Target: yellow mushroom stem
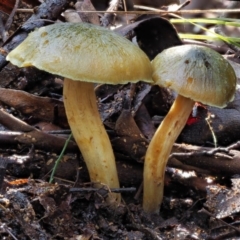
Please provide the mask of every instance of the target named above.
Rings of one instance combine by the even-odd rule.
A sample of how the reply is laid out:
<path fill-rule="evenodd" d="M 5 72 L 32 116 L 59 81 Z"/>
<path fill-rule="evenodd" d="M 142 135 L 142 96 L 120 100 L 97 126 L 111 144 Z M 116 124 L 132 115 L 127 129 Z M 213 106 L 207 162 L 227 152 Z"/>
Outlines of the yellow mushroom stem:
<path fill-rule="evenodd" d="M 65 78 L 64 81 L 64 87 L 63 92 L 65 109 L 70 127 L 75 140 L 80 150 L 88 169 L 91 181 L 96 183 L 96 187 L 102 186 L 101 184 L 107 185 L 110 188 L 119 188 L 119 183 L 114 155 L 110 141 L 100 117 L 97 106 L 93 83 L 77 81 Z M 109 193 L 108 201 L 110 202 L 114 201 L 119 202 L 121 198 L 120 194 L 113 193 Z"/>
<path fill-rule="evenodd" d="M 143 208 L 145 212 L 150 213 L 159 213 L 161 203 L 163 199 L 164 181 L 165 170 L 167 163 L 172 147 L 185 125 L 188 119 L 194 105 L 194 101 L 188 98 L 178 95 L 171 108 L 159 127 L 155 133 L 151 141 L 146 153 L 144 167 L 144 176 L 143 174 L 144 181 Z"/>

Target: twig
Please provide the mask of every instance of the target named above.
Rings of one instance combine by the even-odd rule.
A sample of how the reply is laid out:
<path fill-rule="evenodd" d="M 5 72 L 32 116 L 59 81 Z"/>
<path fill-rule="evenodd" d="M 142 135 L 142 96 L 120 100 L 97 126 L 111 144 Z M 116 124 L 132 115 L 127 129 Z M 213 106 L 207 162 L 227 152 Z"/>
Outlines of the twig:
<path fill-rule="evenodd" d="M 5 31 L 8 31 L 13 21 L 14 16 L 18 8 L 20 1 L 21 0 L 16 0 L 16 1 L 11 13 L 10 14 L 6 22 L 5 27 Z"/>
<path fill-rule="evenodd" d="M 217 9 L 199 10 L 201 9 L 193 10 L 186 10 L 168 11 L 162 10 L 155 8 L 151 8 L 143 6 L 138 5 L 134 5 L 135 8 L 144 9 L 145 7 L 146 11 L 111 11 L 111 13 L 124 14 L 160 14 L 158 13 L 166 14 L 170 13 L 187 14 L 191 14 L 218 13 L 239 13 L 240 11 L 240 9 Z M 18 9 L 17 8 L 16 12 L 30 13 L 34 13 L 34 9 L 20 9 L 22 8 Z M 99 11 L 95 10 L 97 11 L 79 11 L 77 12 L 90 13 L 100 13 L 105 14 L 103 13 L 108 13 L 108 11 Z M 74 10 L 73 10 L 74 12 L 76 11 Z"/>
<path fill-rule="evenodd" d="M 238 174 L 240 170 L 240 161 L 239 163 L 240 155 L 240 151 L 234 150 L 229 149 L 228 147 L 224 148 L 223 147 L 219 148 L 215 148 L 203 147 L 196 146 L 183 144 L 174 144 L 170 158 L 168 164 L 169 167 L 184 169 L 186 168 L 191 169 L 192 167 L 197 168 L 200 170 L 202 169 L 209 172 L 213 174 L 219 174 L 231 175 Z M 179 160 L 183 165 L 179 165 Z"/>
<path fill-rule="evenodd" d="M 168 14 L 172 13 L 183 14 L 188 14 L 213 13 L 221 13 L 225 12 L 232 13 L 239 13 L 240 11 L 240 9 L 229 10 L 223 9 L 217 9 L 199 10 L 187 10 L 171 11 L 167 11 L 153 8 L 151 8 L 155 10 L 143 11 L 126 11 L 128 12 L 120 11 L 111 11 L 111 13 L 124 14 Z M 92 13 L 100 13 L 104 14 L 105 13 L 109 13 L 106 11 L 79 11 L 77 12 Z M 138 7 L 136 4 L 134 7 Z"/>
<path fill-rule="evenodd" d="M 0 123 L 11 130 L 18 131 L 12 138 L 11 135 L 13 134 L 9 134 L 8 139 L 9 143 L 12 139 L 12 143 L 18 143 L 22 144 L 31 145 L 33 144 L 37 148 L 46 150 L 57 151 L 57 152 L 61 151 L 65 143 L 66 139 L 56 136 L 48 134 L 37 129 L 29 125 L 15 117 L 0 109 Z M 68 146 L 68 150 L 78 151 L 78 148 L 75 142 L 71 141 Z M 0 137 L 0 142 L 5 143 L 7 143 L 6 142 L 5 138 L 1 139 Z"/>
<path fill-rule="evenodd" d="M 226 226 L 227 226 L 232 229 L 235 230 L 239 235 L 240 233 L 240 229 L 229 224 L 221 219 L 217 218 L 212 214 L 208 211 L 205 209 L 203 208 L 197 212 L 202 213 L 204 213 L 209 216 L 215 219 L 216 220 L 217 220 Z"/>
<path fill-rule="evenodd" d="M 16 12 L 23 13 L 34 13 L 34 9 L 22 9 L 20 8 L 16 10 Z"/>
<path fill-rule="evenodd" d="M 142 194 L 143 188 L 143 181 L 138 188 L 138 189 L 134 197 L 135 200 L 138 200 L 140 196 L 141 192 Z"/>
<path fill-rule="evenodd" d="M 8 228 L 4 222 L 0 227 L 1 228 L 7 232 L 14 240 L 18 240 L 18 238 L 16 238 L 13 234 Z"/>
<path fill-rule="evenodd" d="M 207 156 L 216 156 L 223 157 L 227 159 L 232 160 L 233 158 L 232 156 L 226 155 L 229 154 L 228 150 L 225 148 L 215 148 L 208 151 L 203 150 L 203 151 L 196 152 L 180 153 L 173 153 L 169 156 L 169 160 L 170 159 L 174 157 L 177 158 L 184 157 L 188 158 L 192 157 Z M 218 152 L 222 152 L 226 153 L 226 154 L 222 154 Z"/>
<path fill-rule="evenodd" d="M 237 142 L 233 144 L 228 147 L 227 146 L 227 150 L 240 149 L 240 141 Z"/>
<path fill-rule="evenodd" d="M 0 33 L 3 43 L 7 38 L 7 36 L 5 28 L 3 22 L 2 18 L 2 14 L 0 14 Z"/>
<path fill-rule="evenodd" d="M 219 45 L 208 43 L 200 41 L 188 39 L 182 39 L 182 42 L 185 44 L 192 44 L 196 45 L 205 46 L 211 48 L 216 51 L 223 54 L 224 52 L 224 54 L 231 49 L 228 48 L 230 47 L 228 47 L 224 45 L 219 46 L 221 45 Z"/>

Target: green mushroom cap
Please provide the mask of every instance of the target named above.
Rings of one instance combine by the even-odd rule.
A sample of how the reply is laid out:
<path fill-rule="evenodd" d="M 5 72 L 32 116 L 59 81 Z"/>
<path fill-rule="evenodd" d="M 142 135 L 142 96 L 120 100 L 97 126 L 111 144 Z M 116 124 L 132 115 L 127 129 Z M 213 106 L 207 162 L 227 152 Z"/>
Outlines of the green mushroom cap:
<path fill-rule="evenodd" d="M 129 82 L 136 82 L 140 80 L 148 82 L 152 82 L 152 66 L 147 56 L 141 49 L 131 42 L 123 37 L 105 28 L 85 23 L 59 23 L 40 28 L 31 33 L 20 45 L 8 54 L 7 59 L 19 67 L 25 67 L 34 66 L 39 69 L 55 74 L 75 80 L 80 80 L 88 82 L 116 84 L 123 84 Z"/>
<path fill-rule="evenodd" d="M 165 50 L 157 56 L 152 62 L 153 68 L 153 79 L 155 83 L 161 86 L 170 88 L 179 94 L 192 100 L 201 102 L 205 104 L 217 107 L 225 107 L 228 103 L 234 99 L 237 78 L 231 65 L 217 52 L 209 48 L 201 46 L 191 45 L 184 45 L 170 48 Z"/>

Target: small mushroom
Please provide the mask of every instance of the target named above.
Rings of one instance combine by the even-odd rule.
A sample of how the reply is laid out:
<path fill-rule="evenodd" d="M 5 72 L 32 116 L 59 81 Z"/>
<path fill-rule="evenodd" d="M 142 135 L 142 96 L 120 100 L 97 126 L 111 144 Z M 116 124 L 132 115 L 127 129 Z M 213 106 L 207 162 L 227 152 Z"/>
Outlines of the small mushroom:
<path fill-rule="evenodd" d="M 95 183 L 98 188 L 100 183 L 106 185 L 110 188 L 119 188 L 119 183 L 113 150 L 108 136 L 102 122 L 98 111 L 94 89 L 94 83 L 123 84 L 130 82 L 136 82 L 140 80 L 151 82 L 152 69 L 150 61 L 143 51 L 128 40 L 107 29 L 94 25 L 83 23 L 59 23 L 40 28 L 30 34 L 18 47 L 8 54 L 7 59 L 19 67 L 25 67 L 34 66 L 42 70 L 65 77 L 63 91 L 65 108 L 69 124 L 75 139 L 79 147 L 87 166 L 91 181 Z M 109 200 L 120 201 L 120 194 L 110 193 Z"/>
<path fill-rule="evenodd" d="M 236 85 L 236 76 L 234 71 L 230 64 L 219 54 L 210 48 L 199 46 L 187 45 L 168 48 L 156 56 L 152 63 L 153 67 L 153 81 L 160 86 L 170 88 L 179 94 L 178 95 L 167 115 L 159 126 L 152 139 L 146 153 L 144 169 L 144 185 L 143 208 L 145 212 L 152 213 L 159 213 L 161 203 L 163 198 L 164 178 L 166 165 L 173 145 L 185 125 L 194 105 L 194 100 L 209 105 L 222 108 L 226 106 L 228 102 L 233 101 Z"/>

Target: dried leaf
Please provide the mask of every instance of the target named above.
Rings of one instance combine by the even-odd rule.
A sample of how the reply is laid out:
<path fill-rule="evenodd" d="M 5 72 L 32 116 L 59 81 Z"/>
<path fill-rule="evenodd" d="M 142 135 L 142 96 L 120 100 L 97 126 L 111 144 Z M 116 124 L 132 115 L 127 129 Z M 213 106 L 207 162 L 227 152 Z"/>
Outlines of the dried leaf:
<path fill-rule="evenodd" d="M 240 212 L 240 188 L 239 186 L 240 182 L 240 178 L 235 178 L 237 179 L 232 179 L 232 182 L 233 186 L 231 190 L 221 186 L 212 185 L 207 187 L 207 202 L 205 203 L 205 207 L 207 207 L 210 212 L 217 218 L 221 219 L 232 215 Z"/>
<path fill-rule="evenodd" d="M 153 16 L 148 16 L 144 15 L 135 22 L 126 26 L 116 29 L 116 31 L 125 36 L 135 34 L 137 38 L 137 41 L 141 49 L 147 54 L 150 59 L 153 59 L 157 54 L 166 49 L 170 47 L 177 46 L 182 44 L 182 42 L 178 36 L 176 29 L 174 27 L 167 19 L 159 17 Z"/>
<path fill-rule="evenodd" d="M 79 11 L 78 13 L 80 17 L 83 22 L 88 22 L 96 25 L 100 25 L 100 21 L 98 16 L 97 13 L 84 13 L 84 11 L 95 11 L 95 9 L 90 0 L 85 0 L 82 2 L 77 2 L 75 5 L 76 10 Z"/>

